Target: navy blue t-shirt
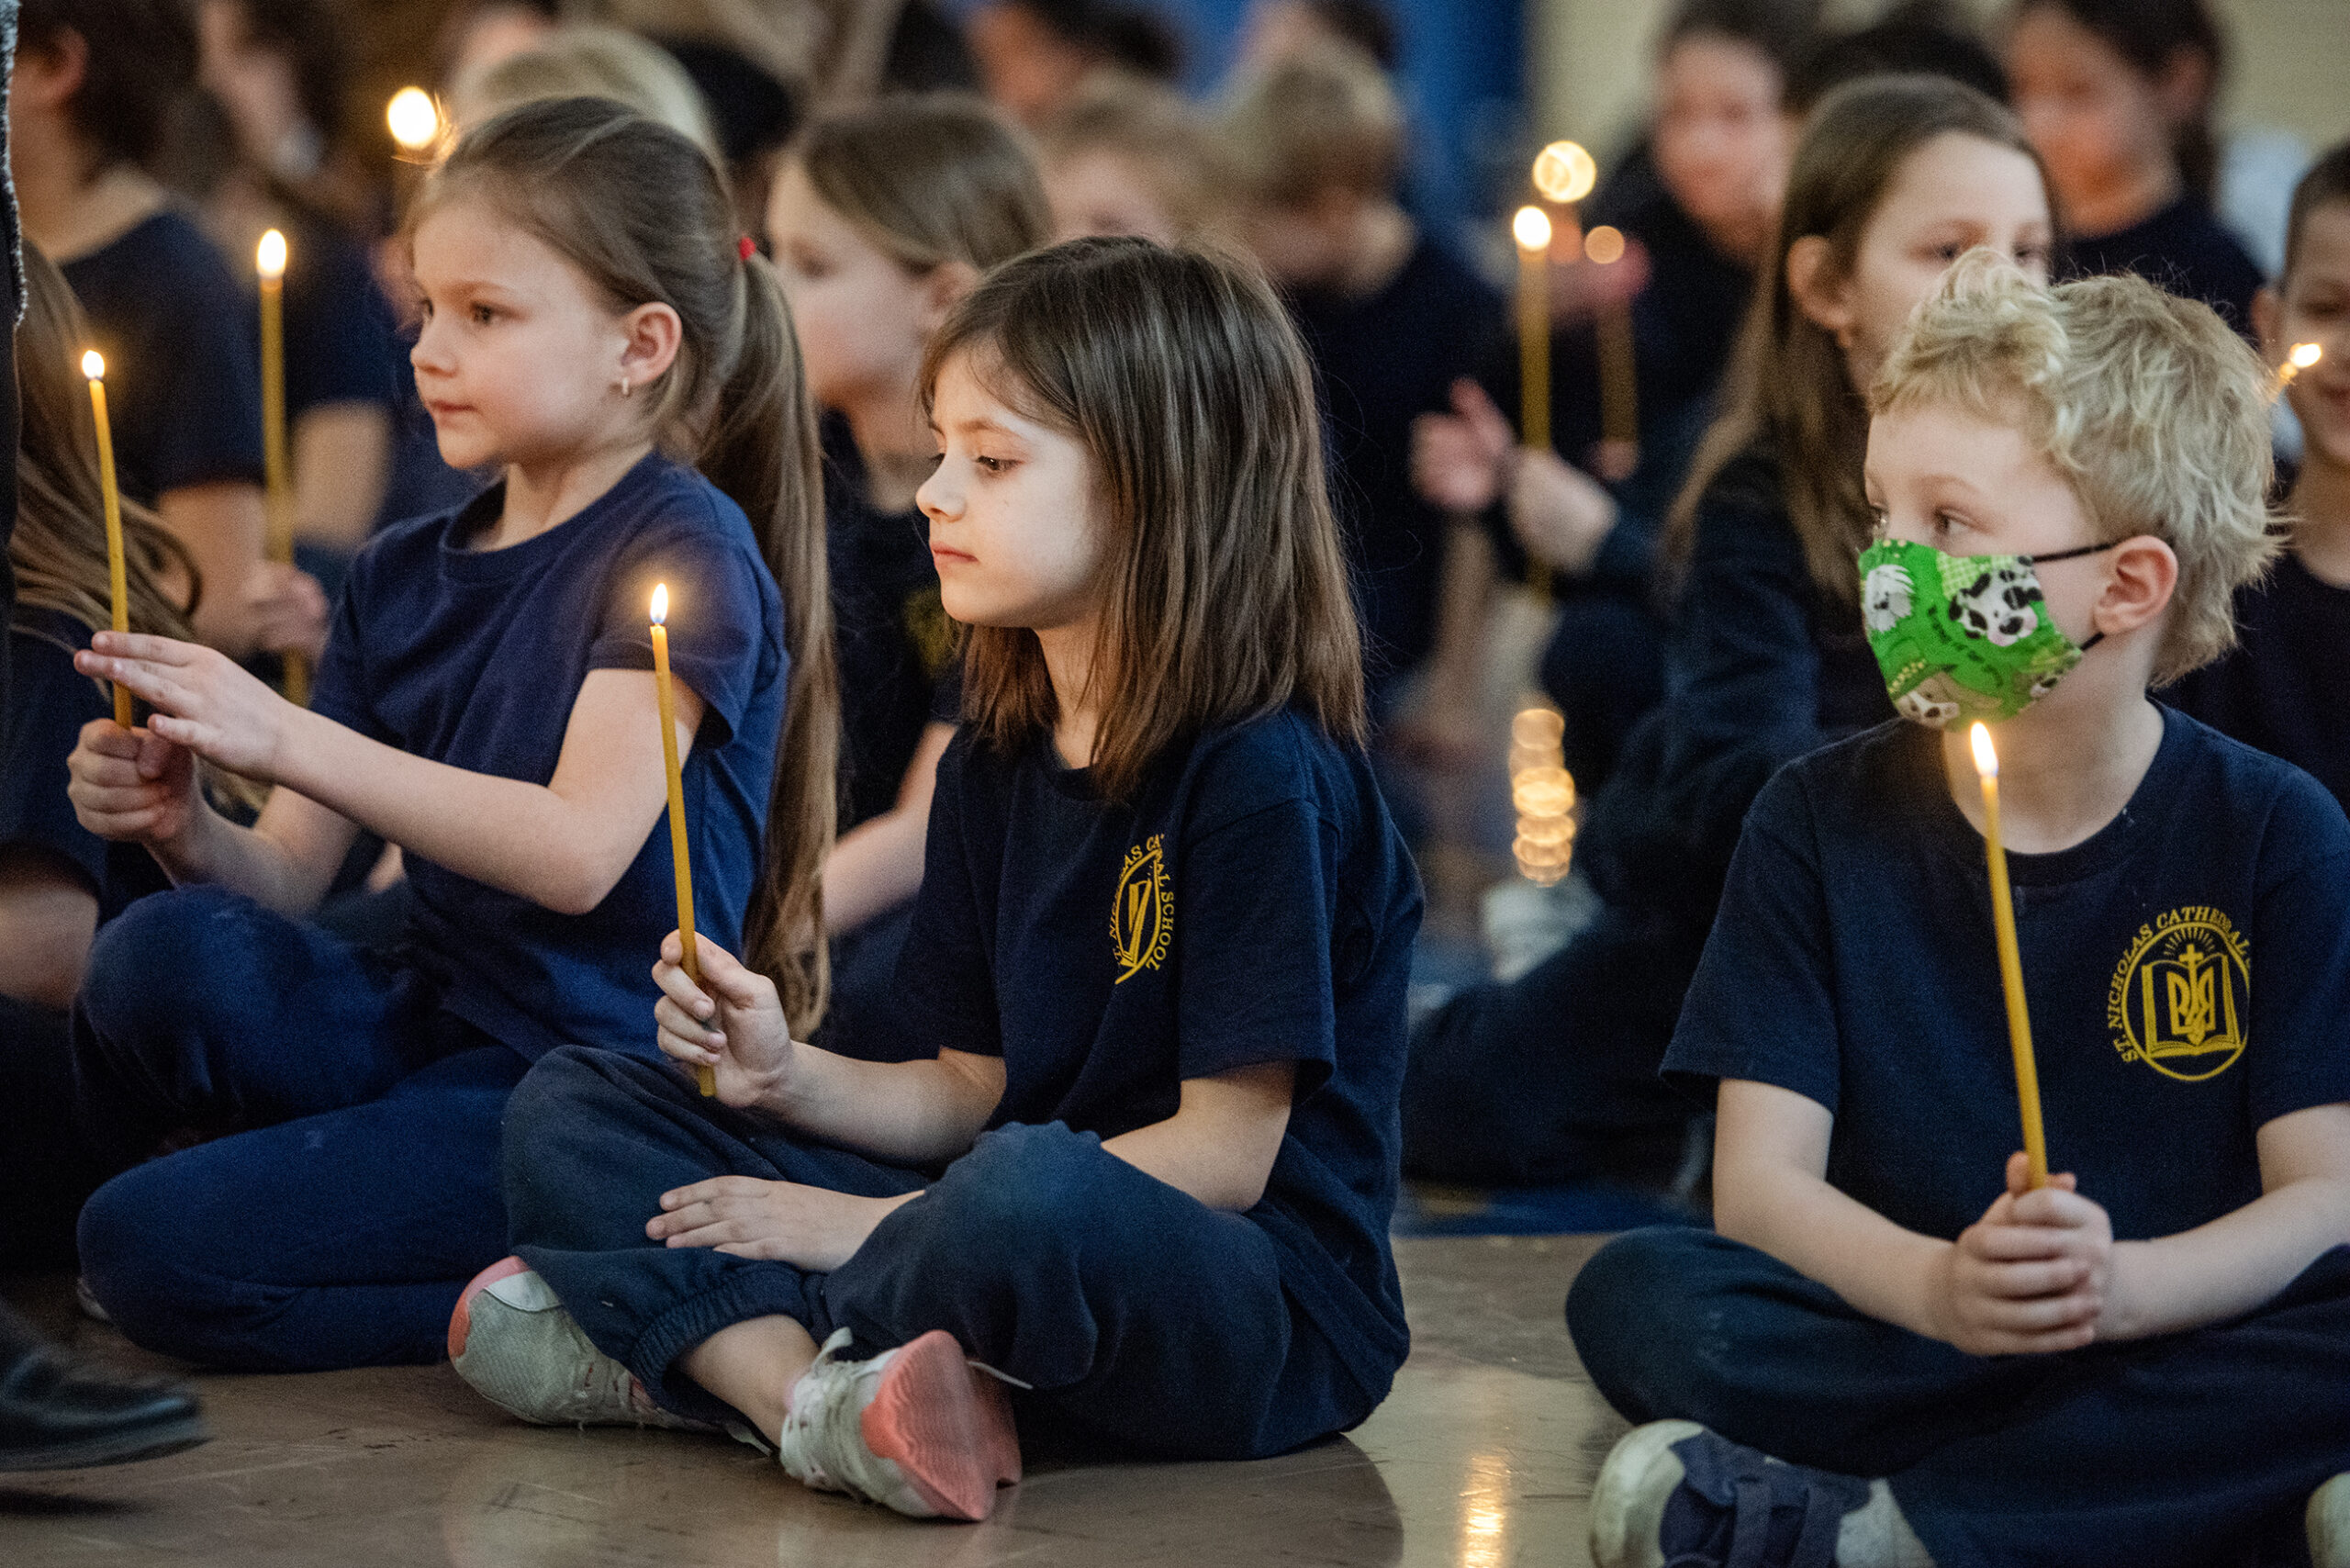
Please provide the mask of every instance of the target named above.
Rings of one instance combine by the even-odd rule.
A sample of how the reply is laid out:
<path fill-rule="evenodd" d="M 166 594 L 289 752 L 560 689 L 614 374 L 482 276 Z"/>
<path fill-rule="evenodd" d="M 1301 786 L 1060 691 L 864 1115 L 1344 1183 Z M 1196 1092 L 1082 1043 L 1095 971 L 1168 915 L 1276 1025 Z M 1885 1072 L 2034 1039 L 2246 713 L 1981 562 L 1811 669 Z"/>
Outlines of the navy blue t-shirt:
<path fill-rule="evenodd" d="M 108 689 L 73 669 L 73 655 L 89 647 L 90 629 L 75 618 L 47 608 L 19 604 L 8 632 L 13 670 L 6 708 L 5 736 L 0 736 L 0 849 L 43 850 L 76 870 L 99 902 L 100 919 L 109 919 L 135 898 L 169 887 L 168 879 L 142 845 L 104 841 L 81 825 L 67 796 L 69 759 L 84 725 L 113 712 Z"/>
<path fill-rule="evenodd" d="M 2117 1239 L 2177 1235 L 2242 1207 L 2263 1192 L 2255 1134 L 2272 1118 L 2350 1099 L 2350 822 L 2314 779 L 2167 710 L 2159 751 L 2122 813 L 2083 844 L 2052 854 L 2009 856 L 2050 1162 L 2108 1210 Z M 1718 920 L 1664 1065 L 1668 1078 L 1761 1081 L 1807 1096 L 1835 1114 L 1826 1176 L 1835 1187 L 1897 1223 L 1929 1236 L 1953 1238 L 1996 1199 L 2021 1136 L 1982 840 L 1949 797 L 1937 734 L 1897 720 L 1791 764 L 1767 786 L 1749 817 Z"/>
<path fill-rule="evenodd" d="M 1294 1105 L 1261 1203 L 1248 1214 L 1281 1250 L 1284 1283 L 1369 1395 L 1383 1394 L 1409 1344 L 1387 1233 L 1397 1189 L 1406 979 L 1422 903 L 1417 876 L 1360 752 L 1337 745 L 1309 718 L 1287 712 L 1211 731 L 1160 761 L 1126 805 L 1100 799 L 1088 771 L 1061 768 L 1046 738 L 1009 756 L 961 732 L 942 760 L 928 834 L 926 868 L 899 972 L 900 989 L 941 1047 L 1004 1058 L 1007 1087 L 990 1125 L 1059 1123 L 1108 1138 L 1170 1117 L 1179 1108 L 1181 1082 L 1272 1061 L 1297 1064 Z M 1214 1281 L 1169 1282 L 1169 1289 L 1214 1290 Z"/>
<path fill-rule="evenodd" d="M 295 233 L 296 252 L 285 282 L 285 388 L 289 419 L 316 408 L 341 403 L 361 403 L 391 409 L 397 399 L 398 351 L 392 308 L 375 279 L 364 250 L 331 227 L 306 222 Z M 249 308 L 258 328 L 258 298 Z"/>
<path fill-rule="evenodd" d="M 700 697 L 706 711 L 682 773 L 699 931 L 736 951 L 757 868 L 784 698 L 786 667 L 780 599 L 743 511 L 695 471 L 652 454 L 579 514 L 532 540 L 488 552 L 469 545 L 500 514 L 502 483 L 457 510 L 397 525 L 374 538 L 354 561 L 313 689 L 313 709 L 388 745 L 470 771 L 543 784 L 552 779 L 578 692 L 591 669 L 650 669 L 649 598 L 656 581 L 670 588 L 669 648 L 675 678 Z M 652 822 L 643 848 L 604 902 L 588 915 L 563 915 L 410 854 L 406 857 L 419 961 L 446 985 L 443 1006 L 532 1058 L 566 1042 L 653 1054 L 651 967 L 660 940 L 677 925 L 672 859 L 665 817 Z"/>
<path fill-rule="evenodd" d="M 121 490 L 133 499 L 151 504 L 165 491 L 217 481 L 261 482 L 263 477 L 255 299 L 192 219 L 169 208 L 146 219 L 106 246 L 61 266 L 89 319 L 95 344 L 106 358 L 109 411 Z"/>
<path fill-rule="evenodd" d="M 834 415 L 824 420 L 826 541 L 841 700 L 843 781 L 840 826 L 843 833 L 892 808 L 925 727 L 936 718 L 953 722 L 958 702 L 954 673 L 956 631 L 943 610 L 936 569 L 929 550 L 927 524 L 918 509 L 880 511 L 866 498 L 866 470 L 845 420 Z"/>
<path fill-rule="evenodd" d="M 2320 580 L 2288 552 L 2266 579 L 2239 590 L 2234 603 L 2240 643 L 2226 656 L 2188 675 L 2160 694 L 2165 700 L 2227 734 L 2309 771 L 2350 810 L 2350 690 L 2338 677 L 2344 655 L 2350 647 L 2350 589 Z"/>
<path fill-rule="evenodd" d="M 1485 283 L 1438 246 L 1422 238 L 1394 278 L 1367 298 L 1303 290 L 1290 303 L 1320 382 L 1333 462 L 1332 490 L 1356 577 L 1369 659 L 1375 676 L 1407 670 L 1420 663 L 1433 646 L 1447 519 L 1419 498 L 1410 474 L 1412 421 L 1422 413 L 1449 411 L 1453 380 L 1476 374 L 1501 323 L 1501 300 Z"/>
<path fill-rule="evenodd" d="M 2201 301 L 2219 312 L 2240 333 L 2252 336 L 2251 301 L 2265 281 L 2259 266 L 2203 204 L 2186 195 L 2126 230 L 2093 238 L 2069 237 L 2067 273 L 2075 276 L 2132 273 L 2179 297 Z"/>

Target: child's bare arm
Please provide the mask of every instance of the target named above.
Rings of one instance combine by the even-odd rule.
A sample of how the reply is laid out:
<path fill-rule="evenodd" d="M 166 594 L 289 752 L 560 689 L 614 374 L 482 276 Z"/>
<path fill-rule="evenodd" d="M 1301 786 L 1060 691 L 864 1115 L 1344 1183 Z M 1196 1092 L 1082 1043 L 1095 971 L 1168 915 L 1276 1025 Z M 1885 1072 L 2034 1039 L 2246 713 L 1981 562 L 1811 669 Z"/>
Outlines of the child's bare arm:
<path fill-rule="evenodd" d="M 1823 1105 L 1792 1091 L 1753 1081 L 1724 1080 L 1718 1092 L 1715 1180 L 1716 1225 L 1722 1234 L 1761 1249 L 1834 1291 L 1858 1310 L 1977 1354 L 2035 1353 L 2077 1348 L 2092 1338 L 2102 1303 L 2096 1242 L 2103 1213 L 2069 1191 L 2070 1180 L 2022 1201 L 2011 1190 L 1954 1243 L 1907 1230 L 1835 1189 L 1824 1179 L 1833 1116 Z"/>
<path fill-rule="evenodd" d="M 2350 1103 L 2312 1107 L 2275 1118 L 2259 1128 L 2256 1138 L 2265 1191 L 2259 1200 L 2196 1229 L 2159 1239 L 2115 1244 L 2111 1281 L 2098 1327 L 2098 1339 L 2129 1339 L 2184 1330 L 2241 1315 L 2270 1300 L 2323 1252 L 2350 1242 Z"/>
<path fill-rule="evenodd" d="M 87 674 L 121 681 L 156 708 L 154 733 L 235 771 L 282 785 L 331 812 L 463 875 L 564 913 L 586 913 L 600 903 L 634 859 L 663 810 L 666 788 L 654 678 L 649 672 L 612 669 L 590 671 L 575 700 L 554 774 L 546 785 L 471 772 L 410 755 L 286 702 L 213 650 L 157 637 L 100 633 L 76 665 Z M 180 845 L 167 833 L 153 846 L 169 869 L 232 883 L 282 906 L 300 902 L 253 883 L 269 866 L 252 846 L 237 846 L 199 812 L 190 822 L 207 842 Z M 680 756 L 689 749 L 703 704 L 682 685 L 675 690 Z M 283 823 L 265 812 L 254 834 L 273 841 Z M 308 843 L 277 846 L 292 853 L 308 851 Z"/>
<path fill-rule="evenodd" d="M 1248 1211 L 1260 1201 L 1285 1134 L 1293 1099 L 1296 1068 L 1292 1060 L 1256 1065 L 1182 1082 L 1176 1115 L 1103 1141 L 1104 1149 L 1212 1208 L 1237 1213 Z"/>

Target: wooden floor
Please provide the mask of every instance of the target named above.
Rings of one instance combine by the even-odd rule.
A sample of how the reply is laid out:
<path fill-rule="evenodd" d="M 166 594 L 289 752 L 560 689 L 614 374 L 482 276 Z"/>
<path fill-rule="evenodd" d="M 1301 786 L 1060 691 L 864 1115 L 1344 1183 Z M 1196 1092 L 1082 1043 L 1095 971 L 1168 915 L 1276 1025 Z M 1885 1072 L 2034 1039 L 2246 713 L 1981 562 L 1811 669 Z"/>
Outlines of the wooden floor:
<path fill-rule="evenodd" d="M 1040 1467 L 979 1527 L 921 1524 L 802 1489 L 750 1450 L 724 1439 L 612 1430 L 549 1430 L 516 1425 L 471 1394 L 446 1366 L 286 1377 L 200 1377 L 216 1438 L 208 1446 L 142 1466 L 0 1478 L 0 1563 L 9 1568 L 162 1563 L 247 1568 L 453 1564 L 463 1568 L 617 1568 L 678 1563 L 723 1568 L 970 1568 L 1009 1562 L 1043 1568 L 1237 1563 L 1582 1568 L 1589 1481 L 1621 1425 L 1595 1397 L 1573 1356 L 1560 1311 L 1568 1282 L 1596 1242 L 1580 1238 L 1468 1237 L 1397 1241 L 1416 1348 L 1387 1404 L 1350 1437 L 1273 1461 L 1237 1465 Z M 110 1331 L 71 1320 L 51 1284 L 28 1304 L 48 1328 L 69 1333 L 85 1352 L 137 1365 L 143 1360 Z"/>

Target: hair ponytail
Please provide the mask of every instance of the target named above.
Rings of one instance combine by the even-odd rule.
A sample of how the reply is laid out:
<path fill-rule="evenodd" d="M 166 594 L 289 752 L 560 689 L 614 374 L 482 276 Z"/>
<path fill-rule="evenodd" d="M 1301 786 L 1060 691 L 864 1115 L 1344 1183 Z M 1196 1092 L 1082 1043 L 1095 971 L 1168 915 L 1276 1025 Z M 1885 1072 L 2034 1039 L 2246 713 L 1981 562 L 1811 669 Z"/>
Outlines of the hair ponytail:
<path fill-rule="evenodd" d="M 822 1021 L 829 989 L 828 948 L 822 937 L 822 868 L 837 828 L 837 759 L 840 718 L 834 630 L 828 582 L 817 422 L 786 300 L 768 263 L 754 252 L 740 263 L 738 354 L 699 455 L 699 470 L 747 512 L 783 598 L 789 672 L 785 716 L 770 796 L 761 873 L 744 923 L 746 960 L 775 980 L 793 1030 L 804 1038 Z"/>
<path fill-rule="evenodd" d="M 829 984 L 819 875 L 835 833 L 838 704 L 824 540 L 820 446 L 788 307 L 768 264 L 740 244 L 731 199 L 719 172 L 690 139 L 607 99 L 568 98 L 524 104 L 469 132 L 430 180 L 408 218 L 411 234 L 424 214 L 458 195 L 479 196 L 569 261 L 621 308 L 657 300 L 677 311 L 682 341 L 674 364 L 650 387 L 652 421 L 665 451 L 695 465 L 745 512 L 784 601 L 787 704 L 770 795 L 761 878 L 745 915 L 745 960 L 775 979 L 791 1027 L 803 1037 L 821 1021 Z"/>

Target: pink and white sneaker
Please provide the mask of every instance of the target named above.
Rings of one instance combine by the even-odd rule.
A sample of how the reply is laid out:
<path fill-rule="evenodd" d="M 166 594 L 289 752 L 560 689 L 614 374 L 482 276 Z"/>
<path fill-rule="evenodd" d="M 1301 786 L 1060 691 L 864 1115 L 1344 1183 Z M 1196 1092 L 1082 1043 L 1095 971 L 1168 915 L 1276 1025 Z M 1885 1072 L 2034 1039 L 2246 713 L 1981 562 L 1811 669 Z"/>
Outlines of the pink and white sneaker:
<path fill-rule="evenodd" d="M 840 1328 L 826 1341 L 816 1361 L 797 1383 L 778 1444 L 778 1460 L 789 1473 L 812 1488 L 847 1493 L 912 1517 L 979 1521 L 990 1516 L 998 1486 L 1019 1482 L 1022 1463 L 1010 1404 L 1000 1375 L 968 1360 L 953 1336 L 936 1329 L 865 1361 L 839 1361 L 834 1355 L 852 1340 L 850 1329 Z"/>
<path fill-rule="evenodd" d="M 452 1316 L 448 1338 L 450 1358 L 460 1376 L 484 1396 L 523 1421 L 547 1425 L 620 1425 L 700 1431 L 718 1429 L 660 1408 L 624 1365 L 596 1349 L 544 1281 L 518 1258 L 509 1257 L 477 1274 L 464 1289 Z"/>

